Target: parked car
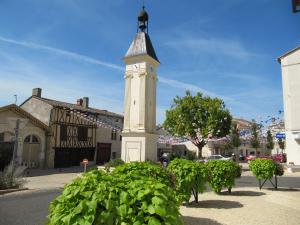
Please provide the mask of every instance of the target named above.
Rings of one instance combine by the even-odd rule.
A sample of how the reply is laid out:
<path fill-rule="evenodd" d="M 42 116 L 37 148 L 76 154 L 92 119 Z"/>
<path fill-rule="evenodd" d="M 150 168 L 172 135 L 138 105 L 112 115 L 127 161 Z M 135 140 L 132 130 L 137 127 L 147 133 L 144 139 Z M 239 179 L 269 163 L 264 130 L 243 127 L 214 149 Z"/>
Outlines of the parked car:
<path fill-rule="evenodd" d="M 276 155 L 272 155 L 272 159 L 277 162 L 284 163 L 286 162 L 286 154 L 274 154 Z"/>
<path fill-rule="evenodd" d="M 213 160 L 231 160 L 231 158 L 229 157 L 224 157 L 221 155 L 212 155 L 207 157 L 206 161 Z"/>
<path fill-rule="evenodd" d="M 267 155 L 260 155 L 262 156 L 258 156 L 258 158 L 265 159 L 272 159 L 272 157 Z"/>
<path fill-rule="evenodd" d="M 246 161 L 248 162 L 252 160 L 256 159 L 256 156 L 252 155 L 249 155 L 245 157 Z"/>

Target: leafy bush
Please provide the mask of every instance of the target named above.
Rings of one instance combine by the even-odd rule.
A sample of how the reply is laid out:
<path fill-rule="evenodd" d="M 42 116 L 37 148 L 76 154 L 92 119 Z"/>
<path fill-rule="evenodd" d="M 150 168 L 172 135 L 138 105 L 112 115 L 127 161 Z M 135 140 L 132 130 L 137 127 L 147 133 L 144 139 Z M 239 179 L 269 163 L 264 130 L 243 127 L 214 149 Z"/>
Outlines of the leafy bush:
<path fill-rule="evenodd" d="M 172 180 L 171 174 L 170 174 L 159 164 L 147 161 L 148 162 L 135 162 L 127 163 L 123 165 L 121 165 L 115 168 L 113 172 L 112 172 L 114 176 L 116 176 L 125 180 L 128 179 L 140 179 L 140 177 L 149 177 L 155 180 L 160 183 L 166 184 L 166 185 L 171 187 L 174 186 L 174 182 Z"/>
<path fill-rule="evenodd" d="M 206 168 L 204 164 L 199 163 L 184 159 L 174 159 L 169 165 L 167 169 L 170 172 L 175 176 L 176 192 L 176 197 L 179 202 L 186 201 L 188 203 L 192 192 L 194 196 L 196 204 L 198 201 L 198 192 L 203 193 L 205 189 L 205 184 L 207 180 L 207 173 Z"/>
<path fill-rule="evenodd" d="M 272 159 L 266 159 L 258 158 L 256 159 L 251 161 L 249 167 L 252 172 L 256 177 L 259 180 L 267 179 L 271 179 L 273 176 L 275 172 L 276 168 L 276 166 Z"/>
<path fill-rule="evenodd" d="M 230 192 L 231 190 L 235 183 L 235 179 L 239 174 L 238 168 L 240 168 L 236 163 L 232 161 L 218 160 L 211 160 L 206 163 L 207 168 L 208 172 L 208 181 L 210 186 L 216 193 L 220 193 L 222 189 L 222 186 L 228 188 Z"/>
<path fill-rule="evenodd" d="M 121 159 L 113 159 L 111 160 L 107 163 L 103 166 L 105 166 L 105 170 L 109 172 L 111 167 L 117 167 L 117 166 L 125 164 L 125 162 Z"/>
<path fill-rule="evenodd" d="M 0 189 L 6 189 L 19 188 L 23 186 L 25 182 L 25 181 L 23 178 L 25 167 L 18 167 L 13 170 L 13 168 L 12 164 L 9 164 L 0 175 Z"/>
<path fill-rule="evenodd" d="M 172 189 L 165 184 L 156 181 L 150 177 L 141 177 L 136 180 L 133 179 L 125 180 L 102 171 L 93 170 L 84 174 L 81 178 L 77 178 L 70 184 L 65 186 L 63 193 L 52 202 L 50 206 L 50 211 L 48 225 L 65 225 L 69 224 L 76 225 L 140 225 L 144 224 L 153 225 L 182 225 L 179 211 L 179 207 L 173 195 Z"/>
<path fill-rule="evenodd" d="M 236 178 L 240 178 L 242 173 L 242 166 L 237 163 L 235 163 L 236 169 Z"/>
<path fill-rule="evenodd" d="M 284 173 L 284 168 L 280 163 L 276 162 L 275 163 L 276 168 L 275 171 L 275 175 L 280 176 L 282 176 Z"/>
<path fill-rule="evenodd" d="M 187 151 L 187 155 L 186 153 L 185 157 L 188 161 L 189 160 L 195 160 L 196 158 L 196 153 L 191 151 Z"/>

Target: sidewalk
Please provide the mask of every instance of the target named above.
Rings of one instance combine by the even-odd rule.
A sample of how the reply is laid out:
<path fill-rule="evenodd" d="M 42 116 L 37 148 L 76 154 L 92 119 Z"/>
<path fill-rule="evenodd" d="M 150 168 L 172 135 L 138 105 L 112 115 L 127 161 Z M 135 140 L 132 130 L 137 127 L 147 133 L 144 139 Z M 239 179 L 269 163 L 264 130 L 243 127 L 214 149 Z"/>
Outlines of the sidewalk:
<path fill-rule="evenodd" d="M 64 185 L 70 182 L 77 177 L 81 175 L 83 171 L 83 167 L 69 167 L 71 168 L 53 169 L 34 169 L 30 170 L 25 179 L 26 180 L 25 187 L 30 189 L 31 190 L 44 190 L 62 188 L 64 187 Z M 95 167 L 96 166 L 90 166 L 86 169 L 88 170 Z"/>

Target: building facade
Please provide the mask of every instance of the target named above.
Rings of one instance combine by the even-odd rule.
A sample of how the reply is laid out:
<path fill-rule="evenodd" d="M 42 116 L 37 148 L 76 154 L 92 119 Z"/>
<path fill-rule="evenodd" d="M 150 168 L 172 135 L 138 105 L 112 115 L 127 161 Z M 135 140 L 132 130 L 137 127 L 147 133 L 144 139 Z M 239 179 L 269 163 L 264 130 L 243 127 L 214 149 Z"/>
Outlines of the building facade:
<path fill-rule="evenodd" d="M 300 46 L 278 58 L 279 63 L 280 61 L 282 72 L 283 98 L 284 102 L 284 111 L 285 127 L 286 145 L 287 163 L 292 163 L 296 165 L 300 165 L 300 103 L 299 105 L 300 94 Z"/>
<path fill-rule="evenodd" d="M 89 98 L 85 97 L 77 100 L 76 104 L 67 103 L 41 97 L 42 89 L 38 88 L 33 90 L 32 96 L 19 106 L 27 112 L 37 118 L 49 128 L 49 135 L 47 136 L 46 157 L 46 166 L 50 168 L 57 168 L 74 166 L 78 166 L 83 159 L 85 158 L 94 163 L 103 164 L 113 158 L 120 158 L 121 154 L 120 150 L 121 140 L 120 133 L 123 122 L 123 116 L 110 112 L 89 107 Z"/>
<path fill-rule="evenodd" d="M 15 145 L 15 136 L 17 124 L 17 121 L 19 121 L 18 130 L 19 135 L 18 136 L 16 153 L 15 157 L 17 164 L 32 168 L 43 168 L 46 156 L 47 136 L 49 132 L 49 127 L 30 114 L 19 107 L 15 105 L 7 105 L 9 106 L 0 107 L 0 156 L 1 154 L 0 163 L 0 170 L 7 166 L 12 159 L 14 149 Z"/>

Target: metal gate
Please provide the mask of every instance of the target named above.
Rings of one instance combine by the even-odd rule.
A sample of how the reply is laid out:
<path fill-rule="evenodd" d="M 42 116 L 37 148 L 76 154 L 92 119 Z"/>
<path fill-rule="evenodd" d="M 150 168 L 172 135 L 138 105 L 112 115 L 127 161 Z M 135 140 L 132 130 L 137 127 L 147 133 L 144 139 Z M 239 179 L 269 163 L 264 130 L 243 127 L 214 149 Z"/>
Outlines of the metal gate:
<path fill-rule="evenodd" d="M 55 150 L 55 154 L 54 167 L 57 168 L 62 168 L 74 166 L 79 166 L 83 159 L 87 159 L 90 161 L 94 161 L 94 157 L 95 149 L 93 148 L 79 148 L 81 149 L 75 148 L 56 148 Z"/>
<path fill-rule="evenodd" d="M 12 159 L 14 147 L 14 142 L 0 142 L 0 171 L 1 171 L 9 164 Z"/>

